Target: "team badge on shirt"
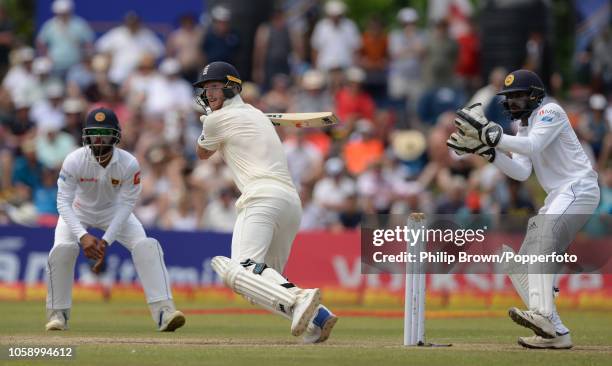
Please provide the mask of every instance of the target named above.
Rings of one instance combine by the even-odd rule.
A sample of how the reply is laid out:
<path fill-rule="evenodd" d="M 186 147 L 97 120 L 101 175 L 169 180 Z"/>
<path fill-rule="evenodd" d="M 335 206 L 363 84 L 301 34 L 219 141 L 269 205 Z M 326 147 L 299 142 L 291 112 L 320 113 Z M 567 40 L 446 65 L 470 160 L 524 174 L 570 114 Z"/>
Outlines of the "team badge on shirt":
<path fill-rule="evenodd" d="M 116 186 L 120 184 L 120 180 L 119 179 L 111 178 L 111 182 L 113 186 Z"/>
<path fill-rule="evenodd" d="M 136 172 L 138 173 L 135 173 L 133 181 L 134 186 L 135 185 L 140 184 L 140 171 Z"/>

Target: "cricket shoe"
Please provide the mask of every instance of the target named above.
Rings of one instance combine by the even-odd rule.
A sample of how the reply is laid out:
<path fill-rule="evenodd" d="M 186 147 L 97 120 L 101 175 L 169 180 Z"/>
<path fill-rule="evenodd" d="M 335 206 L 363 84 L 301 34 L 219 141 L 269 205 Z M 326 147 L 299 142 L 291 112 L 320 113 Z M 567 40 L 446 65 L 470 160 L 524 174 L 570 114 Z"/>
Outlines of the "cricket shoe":
<path fill-rule="evenodd" d="M 556 337 L 547 339 L 536 335 L 528 337 L 518 337 L 518 344 L 526 348 L 535 349 L 569 349 L 573 347 L 573 344 L 569 332 L 562 335 L 557 334 Z"/>
<path fill-rule="evenodd" d="M 303 343 L 318 343 L 325 342 L 329 337 L 333 329 L 339 318 L 322 305 L 319 306 L 312 319 L 309 323 L 303 338 Z"/>
<path fill-rule="evenodd" d="M 516 323 L 522 326 L 530 329 L 537 335 L 543 338 L 550 339 L 557 336 L 553 323 L 547 318 L 534 311 L 524 311 L 514 307 L 509 310 L 509 317 Z"/>
<path fill-rule="evenodd" d="M 47 331 L 66 330 L 68 329 L 68 322 L 66 313 L 62 310 L 52 310 L 49 317 L 49 321 L 47 322 L 45 327 Z"/>
<path fill-rule="evenodd" d="M 301 290 L 300 298 L 294 307 L 293 312 L 291 328 L 291 332 L 293 336 L 301 336 L 306 330 L 308 325 L 320 303 L 320 291 L 317 287 L 316 289 L 309 289 Z"/>
<path fill-rule="evenodd" d="M 173 332 L 184 325 L 186 321 L 184 314 L 180 311 L 176 310 L 172 311 L 169 309 L 165 309 L 160 311 L 159 332 Z"/>

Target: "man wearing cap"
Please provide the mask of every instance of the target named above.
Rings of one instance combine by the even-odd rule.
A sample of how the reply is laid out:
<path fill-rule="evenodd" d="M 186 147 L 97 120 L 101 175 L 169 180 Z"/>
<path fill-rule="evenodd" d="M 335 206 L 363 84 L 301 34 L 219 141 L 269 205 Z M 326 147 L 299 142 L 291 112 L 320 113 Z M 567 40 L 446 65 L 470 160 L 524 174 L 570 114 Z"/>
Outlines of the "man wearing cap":
<path fill-rule="evenodd" d="M 121 130 L 115 113 L 110 109 L 98 108 L 89 112 L 83 132 L 83 146 L 69 154 L 64 161 L 58 179 L 57 207 L 60 215 L 55 232 L 54 244 L 49 254 L 47 271 L 49 280 L 46 305 L 47 311 L 47 330 L 67 330 L 72 304 L 72 287 L 76 260 L 81 247 L 87 258 L 96 262 L 91 268 L 95 274 L 103 269 L 106 248 L 116 240 L 131 252 L 132 260 L 141 283 L 154 321 L 160 331 L 174 331 L 185 323 L 185 316 L 176 309 L 172 299 L 169 277 L 163 259 L 163 251 L 157 239 L 147 237 L 140 222 L 132 212 L 141 192 L 139 163 L 132 155 L 116 146 L 120 141 Z M 89 233 L 87 228 L 97 228 L 104 231 L 103 237 L 99 238 Z"/>
<path fill-rule="evenodd" d="M 198 90 L 198 101 L 207 112 L 207 116 L 202 116 L 203 130 L 198 140 L 196 153 L 200 159 L 208 159 L 218 150 L 230 169 L 241 195 L 236 204 L 238 215 L 232 237 L 231 259 L 219 256 L 213 258 L 212 266 L 227 286 L 250 301 L 291 321 L 291 335 L 296 336 L 304 335 L 303 342 L 310 343 L 324 342 L 328 337 L 337 320 L 336 316 L 320 304 L 320 289 L 301 289 L 282 276 L 294 239 L 299 228 L 302 214 L 301 202 L 290 175 L 282 144 L 269 119 L 259 110 L 241 100 L 242 81 L 235 67 L 225 62 L 212 62 L 203 69 L 199 79 L 194 85 Z"/>
<path fill-rule="evenodd" d="M 94 37 L 94 33 L 85 20 L 73 14 L 74 5 L 72 0 L 55 0 L 52 4 L 52 9 L 54 17 L 48 20 L 44 23 L 36 40 L 39 53 L 47 56 L 52 60 L 53 70 L 59 77 L 63 77 L 70 67 L 80 62 L 84 52 L 88 49 L 92 48 Z"/>
<path fill-rule="evenodd" d="M 588 220 L 598 205 L 600 197 L 597 176 L 574 131 L 564 110 L 555 102 L 543 103 L 545 92 L 543 83 L 535 73 L 527 70 L 515 70 L 505 77 L 503 89 L 499 94 L 505 97 L 503 105 L 512 118 L 520 122 L 516 136 L 506 135 L 498 124 L 487 120 L 482 111 L 482 105 L 476 104 L 459 110 L 455 123 L 460 133 L 453 133 L 446 144 L 460 154 L 473 153 L 481 155 L 511 178 L 521 181 L 527 180 L 533 169 L 540 184 L 547 194 L 544 204 L 538 215 L 529 220 L 526 236 L 519 253 L 536 255 L 566 252 L 577 233 Z M 509 314 L 513 321 L 532 330 L 536 335 L 529 337 L 520 337 L 518 343 L 527 348 L 540 348 L 565 349 L 573 347 L 569 330 L 562 322 L 554 304 L 554 277 L 559 270 L 558 265 L 541 262 L 535 262 L 520 268 L 508 264 L 506 269 L 515 288 L 529 310 L 510 309 Z"/>
<path fill-rule="evenodd" d="M 240 40 L 238 34 L 232 30 L 230 21 L 231 19 L 231 10 L 224 6 L 218 5 L 211 10 L 211 16 L 212 22 L 206 31 L 200 46 L 208 62 L 220 61 L 233 62 L 240 44 Z"/>
<path fill-rule="evenodd" d="M 354 65 L 356 53 L 361 46 L 361 36 L 355 23 L 344 16 L 346 11 L 346 6 L 342 1 L 332 0 L 326 3 L 324 7 L 326 18 L 320 20 L 315 26 L 311 37 L 312 53 L 312 58 L 317 68 L 323 71 L 340 68 L 342 69 Z"/>

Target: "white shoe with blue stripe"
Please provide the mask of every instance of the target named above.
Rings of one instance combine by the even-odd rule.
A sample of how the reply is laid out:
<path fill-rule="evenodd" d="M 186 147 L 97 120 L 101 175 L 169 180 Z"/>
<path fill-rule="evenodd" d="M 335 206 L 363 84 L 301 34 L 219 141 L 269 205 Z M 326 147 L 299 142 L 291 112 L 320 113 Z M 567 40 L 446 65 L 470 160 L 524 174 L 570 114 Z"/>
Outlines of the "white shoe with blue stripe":
<path fill-rule="evenodd" d="M 318 343 L 325 342 L 329 337 L 333 329 L 339 318 L 323 305 L 320 304 L 309 324 L 303 338 L 303 343 Z"/>

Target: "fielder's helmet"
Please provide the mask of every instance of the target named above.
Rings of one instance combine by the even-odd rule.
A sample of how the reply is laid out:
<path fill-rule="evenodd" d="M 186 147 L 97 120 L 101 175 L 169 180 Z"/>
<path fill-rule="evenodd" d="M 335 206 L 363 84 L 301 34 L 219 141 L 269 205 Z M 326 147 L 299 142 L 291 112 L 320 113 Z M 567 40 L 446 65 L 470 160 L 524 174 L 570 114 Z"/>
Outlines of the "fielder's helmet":
<path fill-rule="evenodd" d="M 502 90 L 496 94 L 506 96 L 506 101 L 503 102 L 504 107 L 511 115 L 515 119 L 519 119 L 530 115 L 541 103 L 545 95 L 545 88 L 543 83 L 537 74 L 528 70 L 521 69 L 512 72 L 506 76 Z M 515 112 L 511 112 L 507 100 L 508 94 L 515 92 L 525 92 L 528 97 L 527 105 L 525 109 Z"/>
<path fill-rule="evenodd" d="M 88 115 L 82 133 L 83 146 L 89 146 L 95 157 L 100 163 L 112 155 L 110 155 L 114 146 L 120 142 L 121 136 L 121 129 L 117 118 L 115 114 L 112 110 L 105 108 L 98 108 L 91 111 Z"/>
<path fill-rule="evenodd" d="M 215 61 L 205 66 L 201 73 L 197 82 L 193 83 L 193 86 L 197 88 L 203 88 L 204 84 L 209 81 L 219 81 L 225 83 L 223 90 L 224 96 L 228 99 L 233 97 L 242 91 L 242 81 L 238 72 L 234 66 L 226 62 L 220 61 Z M 205 91 L 203 90 L 198 96 L 205 105 L 208 105 L 208 101 L 205 95 Z"/>

